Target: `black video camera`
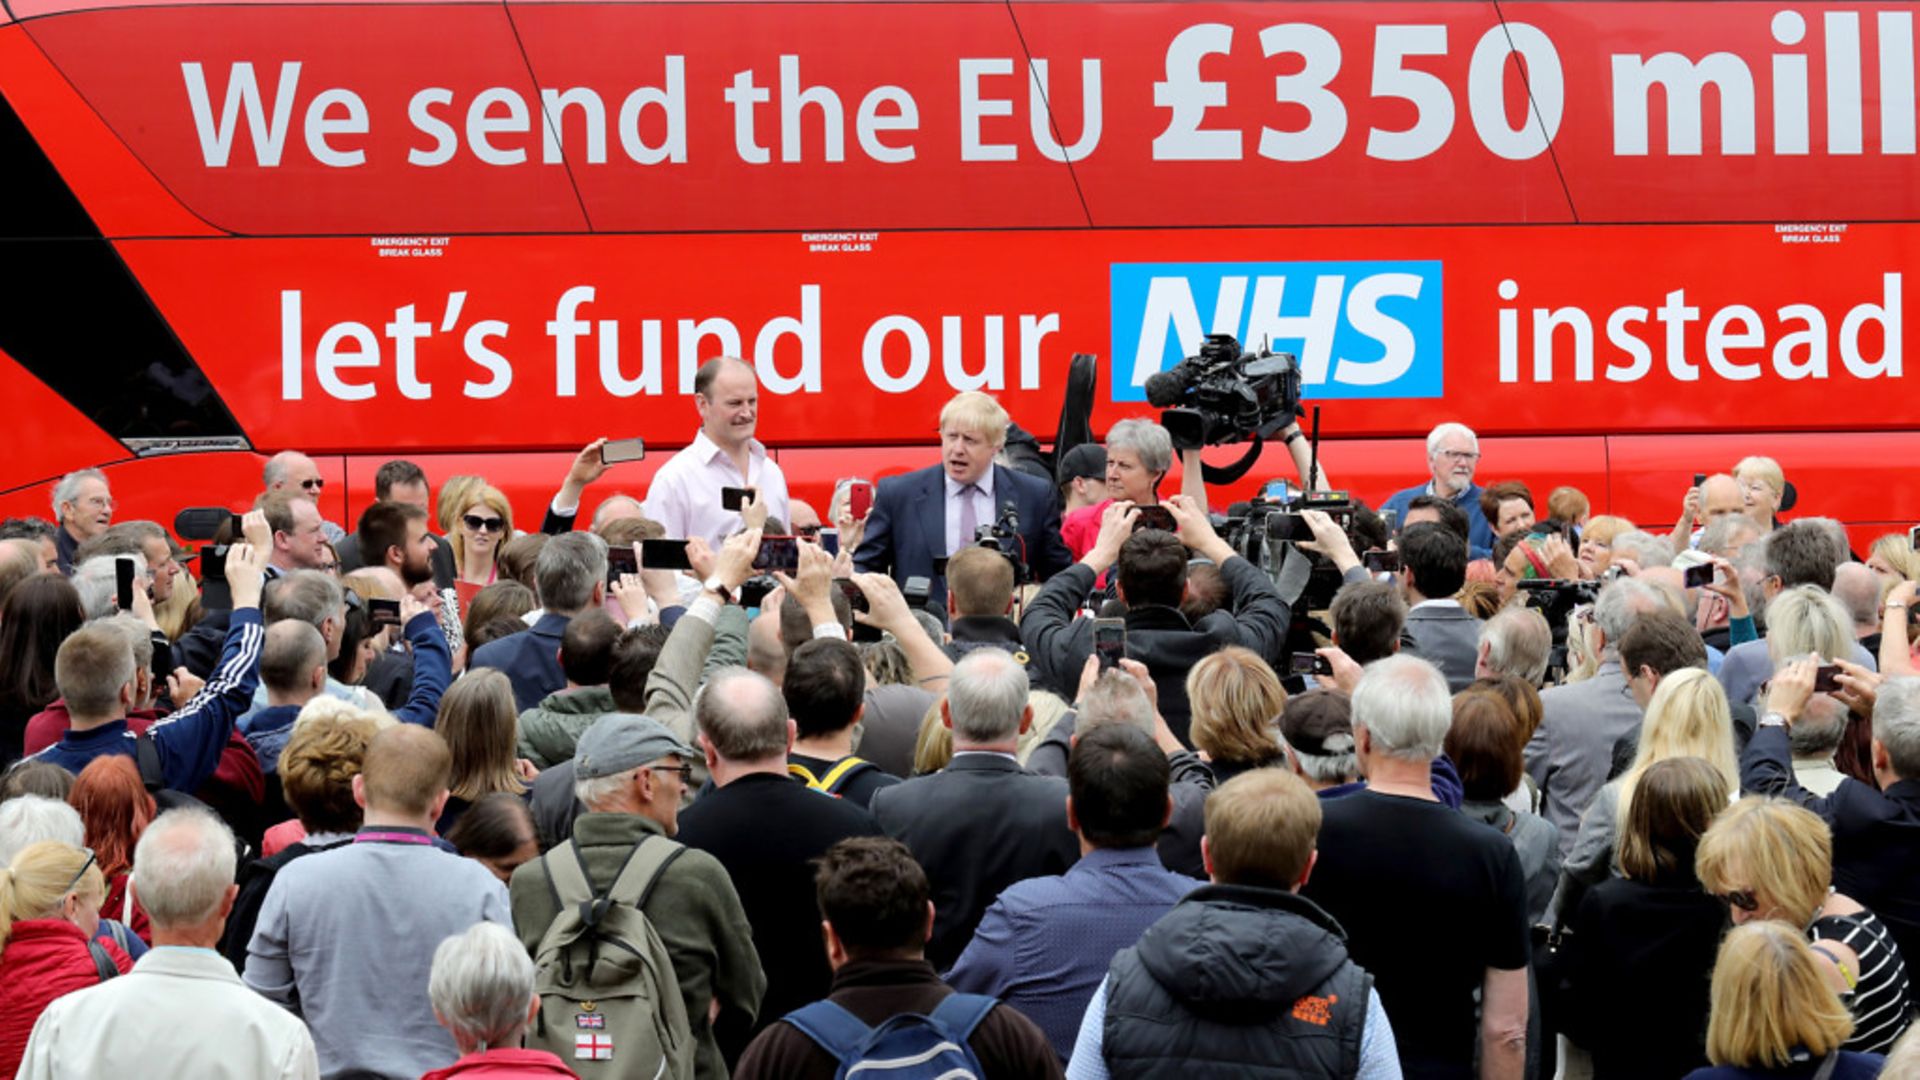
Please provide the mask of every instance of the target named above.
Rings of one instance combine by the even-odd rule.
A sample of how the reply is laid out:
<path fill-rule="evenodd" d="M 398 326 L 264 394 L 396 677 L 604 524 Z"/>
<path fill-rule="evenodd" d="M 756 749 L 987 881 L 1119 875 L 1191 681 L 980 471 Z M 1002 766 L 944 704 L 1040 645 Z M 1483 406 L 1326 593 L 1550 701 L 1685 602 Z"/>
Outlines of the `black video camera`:
<path fill-rule="evenodd" d="M 1161 420 L 1177 450 L 1271 438 L 1290 423 L 1299 412 L 1302 377 L 1294 354 L 1243 351 L 1240 342 L 1230 334 L 1209 334 L 1196 355 L 1185 358 L 1171 369 L 1148 376 L 1144 385 L 1148 402 L 1162 409 Z"/>
<path fill-rule="evenodd" d="M 974 537 L 974 545 L 996 551 L 1009 560 L 1014 570 L 1016 585 L 1031 583 L 1032 572 L 1025 557 L 1025 546 L 1016 509 L 1011 503 L 1003 507 L 997 519 L 992 523 L 979 526 Z"/>

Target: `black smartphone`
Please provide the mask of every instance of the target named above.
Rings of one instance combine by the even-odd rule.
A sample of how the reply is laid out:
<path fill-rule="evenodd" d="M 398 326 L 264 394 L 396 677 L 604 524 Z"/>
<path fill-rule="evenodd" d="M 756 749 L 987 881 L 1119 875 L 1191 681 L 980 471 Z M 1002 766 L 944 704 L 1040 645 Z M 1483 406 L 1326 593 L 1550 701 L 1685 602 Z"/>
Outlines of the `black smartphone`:
<path fill-rule="evenodd" d="M 1839 689 L 1838 677 L 1840 670 L 1837 665 L 1822 665 L 1816 669 L 1813 691 L 1817 693 L 1833 693 Z"/>
<path fill-rule="evenodd" d="M 1136 532 L 1145 529 L 1156 529 L 1171 532 L 1178 532 L 1178 526 L 1171 512 L 1162 506 L 1144 506 L 1138 508 L 1138 515 L 1134 528 Z"/>
<path fill-rule="evenodd" d="M 840 549 L 838 529 L 829 527 L 822 527 L 817 534 L 817 541 L 827 554 L 837 556 Z"/>
<path fill-rule="evenodd" d="M 1271 540 L 1298 542 L 1312 540 L 1313 534 L 1302 514 L 1282 512 L 1269 515 L 1267 521 L 1268 535 Z"/>
<path fill-rule="evenodd" d="M 930 579 L 924 576 L 908 576 L 902 587 L 903 597 L 910 607 L 925 607 L 930 597 Z"/>
<path fill-rule="evenodd" d="M 1717 567 L 1710 563 L 1702 563 L 1683 569 L 1683 587 L 1688 588 L 1700 587 L 1710 584 L 1714 581 Z"/>
<path fill-rule="evenodd" d="M 1311 674 L 1317 676 L 1332 676 L 1331 662 L 1314 651 L 1296 651 L 1291 654 L 1290 672 L 1297 675 Z"/>
<path fill-rule="evenodd" d="M 1397 572 L 1402 568 L 1399 552 L 1395 550 L 1375 549 L 1363 553 L 1363 564 L 1369 572 Z"/>
<path fill-rule="evenodd" d="M 608 441 L 602 444 L 600 454 L 602 463 L 607 465 L 643 460 L 645 456 L 644 440 L 637 438 L 632 438 Z"/>
<path fill-rule="evenodd" d="M 687 541 L 670 539 L 642 539 L 640 543 L 640 564 L 648 570 L 676 570 L 691 571 L 693 567 L 687 555 Z"/>
<path fill-rule="evenodd" d="M 739 513 L 744 503 L 754 495 L 754 489 L 750 488 L 722 487 L 721 492 L 722 509 Z"/>
<path fill-rule="evenodd" d="M 123 556 L 115 559 L 116 585 L 116 597 L 119 611 L 131 612 L 134 600 L 134 591 L 137 566 L 132 558 Z"/>
<path fill-rule="evenodd" d="M 201 547 L 198 562 L 199 577 L 203 585 L 210 582 L 218 581 L 224 578 L 224 569 L 228 547 L 224 545 L 210 545 Z"/>
<path fill-rule="evenodd" d="M 396 626 L 401 625 L 400 610 L 400 601 L 396 599 L 370 598 L 367 603 L 370 623 L 375 627 Z"/>
<path fill-rule="evenodd" d="M 1697 488 L 1702 486 L 1708 474 L 1700 472 L 1693 473 L 1693 486 Z"/>
<path fill-rule="evenodd" d="M 1119 660 L 1126 656 L 1126 628 L 1124 618 L 1098 618 L 1093 621 L 1095 654 L 1099 657 L 1099 670 L 1104 671 L 1117 668 Z"/>
<path fill-rule="evenodd" d="M 852 610 L 856 612 L 864 613 L 870 610 L 869 600 L 853 579 L 842 578 L 835 581 L 836 585 L 847 599 Z"/>
<path fill-rule="evenodd" d="M 608 586 L 618 582 L 623 574 L 636 574 L 640 571 L 641 562 L 639 554 L 632 545 L 615 545 L 608 548 Z"/>
<path fill-rule="evenodd" d="M 799 559 L 798 538 L 791 536 L 763 536 L 752 568 L 757 571 L 781 571 L 791 573 L 797 571 Z"/>

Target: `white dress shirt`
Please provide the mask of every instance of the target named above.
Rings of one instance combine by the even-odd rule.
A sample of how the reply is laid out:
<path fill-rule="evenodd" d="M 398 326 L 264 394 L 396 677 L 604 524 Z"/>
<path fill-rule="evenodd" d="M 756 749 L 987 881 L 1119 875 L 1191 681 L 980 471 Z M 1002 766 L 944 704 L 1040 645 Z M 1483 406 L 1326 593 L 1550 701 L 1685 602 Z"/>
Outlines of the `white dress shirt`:
<path fill-rule="evenodd" d="M 753 487 L 771 517 L 790 525 L 790 504 L 783 474 L 759 440 L 748 440 L 748 475 L 743 477 L 731 457 L 701 430 L 690 445 L 676 454 L 655 474 L 642 507 L 646 517 L 664 525 L 666 537 L 680 539 L 701 536 L 717 549 L 725 537 L 744 527 L 739 513 L 721 508 L 721 489 L 727 487 Z"/>

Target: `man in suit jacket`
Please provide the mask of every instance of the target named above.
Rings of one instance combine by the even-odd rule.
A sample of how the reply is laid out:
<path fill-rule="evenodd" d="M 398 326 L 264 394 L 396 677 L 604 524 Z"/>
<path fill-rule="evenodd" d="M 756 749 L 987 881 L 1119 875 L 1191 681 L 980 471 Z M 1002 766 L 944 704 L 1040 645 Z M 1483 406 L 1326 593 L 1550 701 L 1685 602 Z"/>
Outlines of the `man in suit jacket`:
<path fill-rule="evenodd" d="M 967 655 L 953 670 L 946 700 L 941 704 L 942 722 L 952 731 L 954 756 L 947 769 L 874 792 L 869 809 L 887 834 L 904 842 L 928 874 L 934 893 L 935 924 L 926 955 L 937 971 L 947 969 L 968 943 L 985 910 L 1006 887 L 1028 878 L 1061 874 L 1079 858 L 1079 844 L 1066 819 L 1067 782 L 1023 770 L 1015 756 L 1019 736 L 1032 723 L 1027 671 L 1002 649 L 982 648 Z"/>
<path fill-rule="evenodd" d="M 565 688 L 566 680 L 558 659 L 561 638 L 574 615 L 603 603 L 608 569 L 606 543 L 593 533 L 574 532 L 555 537 L 544 546 L 535 565 L 536 584 L 545 612 L 530 628 L 486 644 L 473 653 L 468 667 L 493 667 L 507 674 L 513 685 L 517 709 L 522 712 L 539 704 L 548 694 Z"/>
<path fill-rule="evenodd" d="M 1467 549 L 1452 532 L 1436 524 L 1421 523 L 1405 529 L 1399 540 L 1402 568 L 1398 575 L 1408 611 L 1401 637 L 1401 651 L 1432 662 L 1446 678 L 1451 692 L 1457 693 L 1474 680 L 1481 621 L 1468 613 L 1454 597 L 1465 583 Z"/>
<path fill-rule="evenodd" d="M 942 464 L 880 481 L 854 562 L 858 570 L 890 573 L 900 584 L 915 576 L 929 578 L 931 601 L 945 602 L 945 582 L 934 563 L 973 543 L 978 527 L 995 524 L 1010 507 L 1017 513 L 1024 560 L 1036 580 L 1044 580 L 1071 563 L 1071 556 L 1060 536 L 1060 517 L 1052 485 L 1039 478 L 994 464 L 994 457 L 1005 444 L 1009 415 L 990 395 L 969 390 L 953 397 L 940 413 Z"/>
<path fill-rule="evenodd" d="M 1620 578 L 1602 588 L 1593 607 L 1593 625 L 1583 631 L 1595 636 L 1602 664 L 1592 678 L 1542 691 L 1543 719 L 1524 751 L 1525 767 L 1542 792 L 1543 815 L 1560 830 L 1562 856 L 1571 850 L 1584 812 L 1606 780 L 1615 743 L 1642 723 L 1642 709 L 1636 702 L 1620 662 L 1618 645 L 1639 613 L 1665 610 L 1666 600 L 1658 588 L 1632 578 Z M 1569 633 L 1582 632 L 1581 625 L 1570 626 Z"/>
<path fill-rule="evenodd" d="M 1113 502 L 1105 512 L 1099 537 L 1083 559 L 1051 580 L 1032 601 L 1021 627 L 1034 671 L 1045 686 L 1071 698 L 1093 647 L 1093 621 L 1075 617 L 1100 575 L 1117 563 L 1119 597 L 1126 602 L 1126 655 L 1144 664 L 1156 683 L 1160 711 L 1173 733 L 1187 746 L 1190 711 L 1184 683 L 1188 670 L 1206 656 L 1231 644 L 1247 647 L 1278 667 L 1290 624 L 1289 608 L 1264 572 L 1240 556 L 1215 532 L 1200 506 L 1184 494 L 1162 502 L 1179 524 L 1179 536 L 1160 530 L 1133 531 L 1139 512 L 1130 502 Z M 1217 564 L 1228 591 L 1228 603 L 1194 623 L 1178 610 L 1186 592 L 1189 550 Z"/>

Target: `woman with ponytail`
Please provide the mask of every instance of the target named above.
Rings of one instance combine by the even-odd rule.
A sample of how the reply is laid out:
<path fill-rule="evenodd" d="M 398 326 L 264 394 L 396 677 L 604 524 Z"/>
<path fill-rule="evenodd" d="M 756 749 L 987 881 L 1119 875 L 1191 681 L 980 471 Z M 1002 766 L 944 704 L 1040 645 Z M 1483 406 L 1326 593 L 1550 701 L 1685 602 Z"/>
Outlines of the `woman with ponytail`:
<path fill-rule="evenodd" d="M 53 999 L 130 970 L 132 962 L 114 946 L 91 942 L 105 894 L 105 880 L 92 852 L 58 841 L 43 841 L 22 849 L 6 867 L 0 867 L 0 1076 L 12 1076 L 17 1069 L 30 1033 L 42 1011 Z"/>

